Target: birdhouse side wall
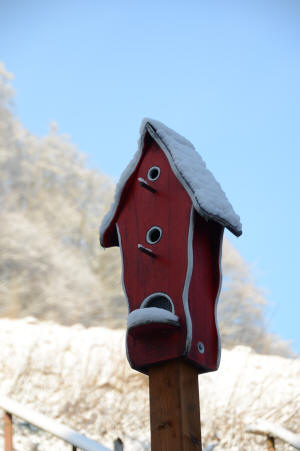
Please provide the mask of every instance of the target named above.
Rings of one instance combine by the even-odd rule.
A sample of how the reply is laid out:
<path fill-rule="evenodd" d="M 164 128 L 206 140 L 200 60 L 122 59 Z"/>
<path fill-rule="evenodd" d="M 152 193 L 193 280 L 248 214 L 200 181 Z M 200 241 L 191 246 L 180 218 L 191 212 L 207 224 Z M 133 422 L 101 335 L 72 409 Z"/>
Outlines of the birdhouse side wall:
<path fill-rule="evenodd" d="M 218 368 L 220 355 L 220 339 L 217 324 L 216 309 L 221 283 L 221 252 L 223 233 L 223 227 L 212 221 L 205 221 L 199 214 L 195 213 L 194 223 L 195 223 L 193 242 L 193 272 L 190 285 L 189 298 L 189 308 L 191 316 L 193 319 L 193 329 L 191 346 L 187 357 L 199 368 L 199 372 L 215 371 Z"/>

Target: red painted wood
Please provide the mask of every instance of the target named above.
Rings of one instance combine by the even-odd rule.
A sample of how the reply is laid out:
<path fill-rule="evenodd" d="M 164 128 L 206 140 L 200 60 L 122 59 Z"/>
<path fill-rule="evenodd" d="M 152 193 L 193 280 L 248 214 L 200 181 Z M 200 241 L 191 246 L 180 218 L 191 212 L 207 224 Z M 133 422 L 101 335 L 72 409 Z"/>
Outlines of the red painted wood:
<path fill-rule="evenodd" d="M 140 308 L 141 303 L 146 297 L 155 292 L 162 292 L 171 297 L 175 307 L 175 314 L 180 318 L 180 326 L 170 335 L 163 336 L 154 332 L 151 338 L 146 339 L 129 330 L 128 337 L 128 352 L 131 364 L 135 368 L 144 368 L 153 363 L 178 357 L 183 354 L 185 348 L 186 334 L 186 323 L 182 300 L 182 295 L 185 281 L 187 266 L 187 245 L 191 203 L 189 196 L 172 171 L 166 157 L 156 143 L 152 140 L 146 151 L 139 167 L 135 174 L 117 221 L 122 239 L 124 274 L 124 281 L 130 305 L 130 311 Z M 162 239 L 157 243 L 152 245 L 146 242 L 146 233 L 153 226 L 159 226 L 162 230 Z M 160 177 L 154 183 L 147 180 L 148 169 L 155 165 L 160 167 L 161 171 Z M 143 178 L 157 190 L 154 194 L 141 186 L 138 180 L 139 176 Z M 139 243 L 155 252 L 156 258 L 152 258 L 138 250 Z"/>
<path fill-rule="evenodd" d="M 188 257 L 188 236 L 192 203 L 188 194 L 174 174 L 166 156 L 153 139 L 147 134 L 145 138 L 145 144 L 141 158 L 134 173 L 126 183 L 114 218 L 104 237 L 105 246 L 119 245 L 115 225 L 118 224 L 122 243 L 124 284 L 129 302 L 129 312 L 139 309 L 144 299 L 155 292 L 163 292 L 171 298 L 175 308 L 175 314 L 179 317 L 180 327 L 172 326 L 159 323 L 136 326 L 128 331 L 127 338 L 128 355 L 131 367 L 146 372 L 151 365 L 184 356 L 200 373 L 215 370 L 218 362 L 218 338 L 215 314 L 215 305 L 220 282 L 219 256 L 223 227 L 213 221 L 206 221 L 195 212 L 193 247 L 193 270 L 189 290 L 189 308 L 192 321 L 192 340 L 188 355 L 184 355 L 186 348 L 187 328 L 182 296 L 187 273 Z M 157 244 L 149 244 L 146 240 L 147 231 L 154 226 L 159 226 L 162 230 L 162 238 Z M 161 171 L 159 179 L 152 182 L 147 179 L 148 170 L 153 166 L 159 166 Z M 155 259 L 139 250 L 138 243 L 155 253 Z M 139 181 L 140 176 L 154 189 L 154 193 L 142 186 Z M 200 341 L 205 347 L 204 353 L 200 353 L 197 346 Z"/>
<path fill-rule="evenodd" d="M 191 348 L 187 358 L 193 361 L 199 368 L 200 372 L 212 371 L 217 369 L 219 339 L 217 333 L 215 313 L 215 305 L 218 293 L 220 282 L 220 271 L 219 267 L 220 245 L 222 238 L 223 228 L 219 224 L 212 221 L 206 221 L 196 213 L 195 216 L 195 229 L 193 243 L 193 254 L 194 264 L 193 273 L 190 285 L 189 296 L 189 307 L 193 325 L 193 335 Z M 203 354 L 199 353 L 197 345 L 199 341 L 204 344 L 205 349 Z"/>
<path fill-rule="evenodd" d="M 168 337 L 172 336 L 174 333 L 179 331 L 179 326 L 163 323 L 156 322 L 158 323 L 152 323 L 140 325 L 132 328 L 130 332 L 130 336 L 134 339 L 143 339 L 152 340 L 154 335 L 158 338 L 163 340 Z"/>

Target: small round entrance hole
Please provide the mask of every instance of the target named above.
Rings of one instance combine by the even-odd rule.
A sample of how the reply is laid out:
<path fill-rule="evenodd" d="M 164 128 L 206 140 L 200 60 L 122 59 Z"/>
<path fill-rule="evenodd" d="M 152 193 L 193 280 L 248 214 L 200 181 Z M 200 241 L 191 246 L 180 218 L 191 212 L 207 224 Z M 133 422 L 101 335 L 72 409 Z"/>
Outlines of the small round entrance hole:
<path fill-rule="evenodd" d="M 162 230 L 161 228 L 157 226 L 153 226 L 147 231 L 146 238 L 147 243 L 152 244 L 159 242 L 162 236 Z"/>
<path fill-rule="evenodd" d="M 172 312 L 174 311 L 174 308 L 172 302 L 168 296 L 162 293 L 158 293 L 151 295 L 147 298 L 145 300 L 143 304 L 142 305 L 143 308 L 147 308 L 154 307 L 166 310 Z"/>
<path fill-rule="evenodd" d="M 198 342 L 197 345 L 198 351 L 201 355 L 202 354 L 205 352 L 205 347 L 203 343 L 202 342 Z"/>
<path fill-rule="evenodd" d="M 153 182 L 154 181 L 158 179 L 160 175 L 160 168 L 157 166 L 152 166 L 148 171 L 148 172 L 147 176 L 149 180 Z"/>

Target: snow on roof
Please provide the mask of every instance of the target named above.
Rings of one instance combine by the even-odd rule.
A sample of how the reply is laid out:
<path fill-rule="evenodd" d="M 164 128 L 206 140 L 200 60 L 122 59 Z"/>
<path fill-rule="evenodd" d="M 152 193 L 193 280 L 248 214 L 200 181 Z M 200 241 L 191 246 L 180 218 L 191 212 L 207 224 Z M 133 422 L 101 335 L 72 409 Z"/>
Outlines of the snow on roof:
<path fill-rule="evenodd" d="M 123 173 L 116 187 L 115 199 L 109 211 L 103 219 L 100 229 L 100 241 L 103 245 L 103 235 L 112 222 L 118 207 L 122 192 L 129 178 L 135 170 L 142 154 L 144 143 L 145 134 L 148 132 L 164 152 L 174 173 L 187 191 L 196 210 L 203 217 L 214 220 L 227 228 L 237 236 L 242 235 L 242 227 L 239 216 L 235 213 L 223 190 L 213 175 L 206 167 L 205 163 L 194 147 L 188 140 L 177 133 L 160 122 L 152 119 L 144 119 L 141 124 L 140 135 L 137 152 Z"/>

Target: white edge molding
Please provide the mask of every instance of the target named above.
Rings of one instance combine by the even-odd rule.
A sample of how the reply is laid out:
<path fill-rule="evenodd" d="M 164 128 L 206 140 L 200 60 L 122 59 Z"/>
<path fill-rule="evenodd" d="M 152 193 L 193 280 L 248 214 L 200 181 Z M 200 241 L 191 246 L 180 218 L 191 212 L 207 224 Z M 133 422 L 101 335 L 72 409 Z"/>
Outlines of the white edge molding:
<path fill-rule="evenodd" d="M 188 258 L 186 277 L 182 297 L 186 320 L 187 336 L 186 334 L 185 357 L 189 352 L 191 347 L 192 337 L 192 323 L 189 308 L 189 289 L 192 275 L 193 271 L 193 247 L 194 225 L 194 217 L 195 211 L 193 205 L 191 208 L 189 226 L 188 238 L 187 255 L 187 260 Z"/>
<path fill-rule="evenodd" d="M 122 241 L 120 232 L 118 224 L 116 222 L 116 227 L 118 238 L 118 239 L 120 250 L 122 265 L 122 274 L 121 278 L 123 291 L 126 299 L 128 308 L 128 313 L 130 309 L 129 305 L 129 301 L 125 286 L 124 277 L 124 262 L 122 245 Z M 126 349 L 126 353 L 127 359 L 130 365 L 132 366 L 132 363 L 129 354 L 127 342 L 128 336 L 128 330 L 127 328 L 125 342 Z"/>
<path fill-rule="evenodd" d="M 221 338 L 219 328 L 218 326 L 217 309 L 220 297 L 221 290 L 222 286 L 222 250 L 224 233 L 224 229 L 223 227 L 220 238 L 219 251 L 219 259 L 218 263 L 219 269 L 219 285 L 217 294 L 215 302 L 215 309 L 214 313 L 215 317 L 215 323 L 217 332 L 218 342 L 217 366 L 217 370 L 219 368 L 221 357 Z"/>

